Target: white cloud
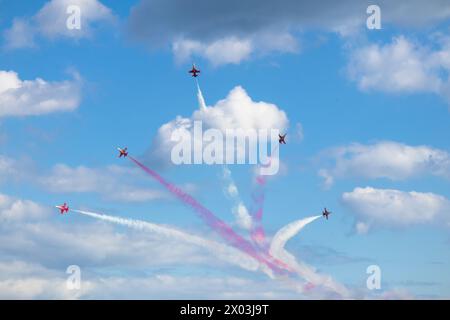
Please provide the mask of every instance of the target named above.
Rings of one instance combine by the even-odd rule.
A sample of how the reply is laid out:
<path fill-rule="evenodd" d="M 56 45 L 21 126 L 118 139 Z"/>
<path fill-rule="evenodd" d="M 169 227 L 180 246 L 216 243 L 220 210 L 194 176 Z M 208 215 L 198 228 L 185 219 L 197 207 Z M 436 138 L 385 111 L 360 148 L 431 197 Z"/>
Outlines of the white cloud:
<path fill-rule="evenodd" d="M 216 285 L 212 286 L 208 278 L 199 279 L 194 276 L 197 289 L 189 288 L 188 283 L 194 285 L 187 279 L 183 280 L 172 275 L 164 274 L 164 268 L 178 267 L 203 266 L 212 267 L 218 272 L 224 267 L 229 268 L 229 264 L 219 259 L 207 249 L 208 245 L 196 246 L 180 240 L 184 236 L 172 238 L 165 232 L 151 232 L 140 230 L 120 230 L 105 223 L 94 221 L 85 221 L 74 212 L 62 216 L 48 208 L 45 213 L 33 219 L 34 203 L 28 200 L 13 199 L 5 195 L 0 195 L 0 216 L 2 220 L 0 227 L 0 297 L 6 299 L 35 298 L 78 298 L 121 297 L 125 298 L 150 296 L 161 297 L 162 292 L 168 296 L 177 297 L 195 294 L 204 298 L 214 296 L 214 292 L 223 292 L 220 296 L 231 295 L 249 294 L 234 287 L 227 291 L 228 283 L 221 275 L 213 279 Z M 81 291 L 68 291 L 65 285 L 67 277 L 66 268 L 73 264 L 78 265 L 82 272 Z M 24 203 L 28 209 L 26 213 L 19 208 L 21 220 L 17 216 L 7 213 L 14 207 L 14 203 Z M 245 281 L 236 279 L 236 284 Z M 118 269 L 119 273 L 109 272 Z M 170 227 L 160 226 L 165 230 Z M 150 271 L 153 275 L 147 276 Z"/>
<path fill-rule="evenodd" d="M 12 27 L 4 31 L 5 46 L 9 49 L 26 48 L 35 46 L 34 35 L 33 30 L 27 21 L 19 18 L 15 18 L 12 23 Z"/>
<path fill-rule="evenodd" d="M 383 300 L 412 300 L 416 298 L 413 294 L 404 288 L 393 287 L 391 290 L 383 292 L 379 297 Z"/>
<path fill-rule="evenodd" d="M 21 80 L 16 72 L 12 71 L 0 71 L 0 117 L 13 116 L 21 116 L 38 115 L 64 111 L 73 111 L 79 106 L 81 98 L 81 81 L 76 75 L 74 80 L 68 80 L 57 82 L 49 82 L 39 78 L 32 80 Z"/>
<path fill-rule="evenodd" d="M 0 260 L 5 257 L 26 261 L 30 263 L 37 263 L 49 268 L 65 268 L 69 265 L 76 264 L 82 267 L 101 267 L 120 266 L 126 269 L 155 267 L 160 268 L 183 264 L 200 265 L 206 264 L 218 267 L 227 263 L 217 259 L 207 250 L 179 240 L 171 238 L 164 234 L 138 230 L 119 230 L 106 223 L 91 220 L 87 221 L 77 213 L 70 211 L 64 216 L 59 214 L 57 210 L 50 205 L 46 207 L 29 200 L 16 199 L 0 193 Z"/>
<path fill-rule="evenodd" d="M 240 85 L 231 90 L 226 98 L 217 102 L 215 105 L 204 108 L 200 108 L 193 113 L 189 118 L 185 118 L 178 116 L 173 120 L 163 125 L 158 129 L 158 133 L 150 152 L 149 157 L 153 160 L 160 162 L 166 163 L 170 162 L 170 152 L 175 143 L 169 140 L 174 130 L 181 129 L 191 132 L 194 126 L 193 121 L 201 121 L 203 126 L 203 130 L 210 128 L 215 128 L 225 133 L 227 129 L 252 129 L 256 130 L 263 129 L 278 129 L 284 133 L 289 124 L 288 118 L 285 112 L 279 108 L 274 104 L 261 101 L 257 102 L 252 100 L 245 90 Z"/>
<path fill-rule="evenodd" d="M 15 199 L 15 198 L 2 194 L 0 194 L 0 221 L 4 222 L 7 221 L 20 221 L 25 219 L 30 220 L 34 220 L 46 217 L 48 216 L 48 210 L 44 207 L 32 201 L 28 200 Z"/>
<path fill-rule="evenodd" d="M 391 43 L 383 45 L 374 44 L 355 49 L 351 54 L 350 61 L 348 67 L 348 72 L 351 79 L 357 82 L 361 90 L 373 90 L 391 93 L 410 93 L 425 92 L 437 94 L 448 97 L 449 89 L 448 73 L 450 70 L 450 40 L 444 37 L 440 37 L 440 49 L 434 49 L 410 40 L 401 36 L 393 38 Z"/>
<path fill-rule="evenodd" d="M 196 110 L 191 119 L 198 120 L 202 120 L 208 127 L 221 129 L 224 133 L 226 129 L 276 129 L 282 130 L 287 128 L 288 124 L 288 120 L 285 112 L 279 109 L 276 105 L 262 101 L 258 102 L 253 101 L 247 93 L 240 85 L 231 90 L 226 98 L 217 102 L 214 106 L 209 107 L 203 110 Z"/>
<path fill-rule="evenodd" d="M 247 277 L 212 275 L 176 275 L 164 273 L 158 273 L 147 277 L 105 277 L 86 295 L 82 298 L 127 299 L 140 299 L 144 297 L 147 299 L 222 299 L 226 300 L 241 299 L 274 299 L 301 298 L 300 295 L 292 290 L 282 282 L 275 282 L 269 279 L 251 279 Z"/>
<path fill-rule="evenodd" d="M 369 225 L 363 222 L 357 222 L 355 226 L 356 232 L 359 234 L 364 234 L 368 233 L 369 229 Z"/>
<path fill-rule="evenodd" d="M 324 0 L 319 2 L 291 0 L 279 0 L 276 5 L 257 0 L 229 0 L 225 3 L 197 0 L 195 6 L 183 0 L 141 0 L 131 10 L 129 21 L 129 30 L 132 37 L 153 48 L 164 47 L 172 44 L 176 55 L 186 56 L 190 53 L 208 58 L 213 64 L 234 63 L 262 53 L 273 52 L 298 52 L 297 34 L 301 31 L 318 30 L 328 32 L 337 32 L 343 36 L 355 35 L 368 29 L 365 25 L 367 17 L 366 10 L 372 2 L 368 0 L 350 0 L 340 1 Z M 428 0 L 425 6 L 423 0 L 398 1 L 378 0 L 377 4 L 382 8 L 382 25 L 386 24 L 405 27 L 415 27 L 427 25 L 436 25 L 450 17 L 450 5 L 444 0 Z M 210 50 L 218 53 L 217 57 L 207 52 L 212 47 L 227 49 L 226 51 Z M 222 45 L 229 39 L 235 39 L 233 44 Z"/>
<path fill-rule="evenodd" d="M 371 145 L 353 144 L 346 146 L 334 148 L 325 152 L 325 157 L 330 158 L 333 162 L 333 167 L 329 168 L 323 168 L 319 170 L 319 175 L 325 179 L 325 185 L 329 187 L 333 183 L 336 178 L 350 177 L 377 178 L 386 178 L 394 180 L 401 180 L 425 174 L 450 178 L 450 154 L 445 151 L 427 146 L 411 146 L 395 142 L 387 141 L 382 141 Z"/>
<path fill-rule="evenodd" d="M 318 175 L 322 178 L 323 178 L 323 184 L 325 189 L 329 189 L 334 183 L 334 177 L 325 169 L 321 169 L 318 171 Z"/>
<path fill-rule="evenodd" d="M 51 171 L 38 179 L 40 184 L 46 189 L 53 192 L 70 193 L 78 192 L 80 193 L 89 192 L 102 194 L 106 199 L 129 202 L 142 202 L 167 198 L 167 194 L 159 190 L 146 187 L 135 186 L 129 183 L 130 179 L 136 181 L 139 176 L 136 170 L 113 165 L 101 168 L 92 168 L 84 166 L 71 167 L 64 164 L 58 164 L 53 167 Z"/>
<path fill-rule="evenodd" d="M 94 23 L 101 22 L 111 22 L 115 19 L 111 10 L 99 1 L 95 0 L 52 0 L 44 5 L 44 7 L 38 12 L 34 18 L 41 34 L 49 38 L 62 37 L 73 37 L 75 38 L 90 37 Z M 68 15 L 66 11 L 69 6 L 78 6 L 81 11 L 81 29 L 77 31 L 71 30 L 66 27 L 66 23 Z"/>
<path fill-rule="evenodd" d="M 124 299 L 137 298 L 166 298 L 179 299 L 184 297 L 204 299 L 279 298 L 297 298 L 304 297 L 298 292 L 299 279 L 293 278 L 288 286 L 286 281 L 275 281 L 266 277 L 241 277 L 225 275 L 221 272 L 230 272 L 229 265 L 218 259 L 208 250 L 172 239 L 163 233 L 145 232 L 141 230 L 121 230 L 97 221 L 85 221 L 74 212 L 62 216 L 49 209 L 53 214 L 40 216 L 35 219 L 24 217 L 20 221 L 7 214 L 8 223 L 0 223 L 0 299 L 83 299 L 120 298 Z M 81 290 L 68 290 L 66 286 L 67 277 L 66 268 L 74 264 L 81 268 Z M 172 273 L 169 268 L 189 268 L 193 266 L 198 267 L 214 268 L 217 275 L 199 276 L 191 273 L 187 276 Z M 314 297 L 328 297 L 320 291 L 308 292 Z M 30 200 L 17 200 L 26 203 Z"/>
<path fill-rule="evenodd" d="M 66 286 L 66 277 L 65 270 L 52 270 L 44 267 L 38 264 L 17 260 L 11 261 L 0 261 L 0 299 L 75 299 L 88 292 L 91 285 L 87 280 L 80 290 L 68 290 Z"/>
<path fill-rule="evenodd" d="M 73 212 L 63 216 L 56 214 L 47 219 L 15 221 L 11 220 L 9 224 L 0 223 L 0 297 L 5 299 L 78 298 L 140 298 L 144 297 L 167 298 L 195 297 L 202 298 L 232 298 L 259 297 L 263 298 L 298 297 L 299 293 L 283 282 L 263 277 L 252 280 L 247 277 L 243 278 L 221 275 L 222 268 L 228 272 L 230 264 L 216 258 L 225 256 L 235 249 L 220 248 L 220 244 L 216 245 L 220 250 L 211 255 L 211 246 L 202 242 L 198 247 L 190 244 L 202 240 L 196 236 L 196 241 L 181 241 L 185 236 L 180 230 L 152 232 L 141 230 L 127 230 L 123 232 L 103 223 L 91 221 L 87 224 L 80 222 Z M 174 267 L 193 267 L 191 266 L 212 268 L 220 274 L 216 276 L 198 277 L 194 274 L 189 276 L 178 276 L 163 269 Z M 69 291 L 65 286 L 67 276 L 66 267 L 73 264 L 78 265 L 82 273 L 81 291 Z M 245 261 L 226 258 L 226 262 L 233 262 L 255 271 L 253 264 Z M 165 225 L 159 229 L 170 230 Z M 177 236 L 169 235 L 173 233 L 181 233 Z M 70 223 L 62 222 L 70 218 Z M 60 217 L 63 221 L 54 220 Z"/>
<path fill-rule="evenodd" d="M 204 57 L 214 65 L 229 64 L 237 64 L 249 57 L 252 51 L 252 43 L 248 40 L 242 40 L 235 38 L 228 38 L 226 39 L 221 39 L 208 44 L 205 44 L 199 41 L 189 40 L 181 40 L 175 41 L 172 45 L 172 49 L 176 59 L 179 62 L 183 62 L 191 60 L 193 55 Z"/>
<path fill-rule="evenodd" d="M 42 37 L 50 39 L 63 38 L 63 37 L 75 39 L 87 38 L 91 37 L 96 26 L 100 23 L 112 23 L 115 19 L 111 10 L 99 1 L 95 0 L 51 0 L 44 5 L 33 17 L 27 19 L 21 18 L 14 19 L 11 28 L 6 30 L 4 34 L 5 38 L 5 48 L 14 49 L 35 46 L 37 37 Z M 67 19 L 71 16 L 67 12 L 68 6 L 78 6 L 80 9 L 80 18 L 81 22 L 80 29 L 71 29 L 67 28 Z"/>
<path fill-rule="evenodd" d="M 2 155 L 0 155 L 0 184 L 2 184 L 8 181 L 18 177 L 23 174 L 23 173 L 20 168 L 17 164 L 17 162 L 10 158 Z"/>
<path fill-rule="evenodd" d="M 172 50 L 178 62 L 185 62 L 193 59 L 193 56 L 199 56 L 207 59 L 211 64 L 215 66 L 227 64 L 238 64 L 248 59 L 257 52 L 259 55 L 275 51 L 293 53 L 298 51 L 298 44 L 296 39 L 291 35 L 287 33 L 283 34 L 269 34 L 259 35 L 247 38 L 241 38 L 233 36 L 217 39 L 210 42 L 206 42 L 197 40 L 183 39 L 178 39 L 172 43 Z"/>
<path fill-rule="evenodd" d="M 232 211 L 236 218 L 237 225 L 244 229 L 249 230 L 252 226 L 252 218 L 248 211 L 248 210 L 245 205 L 241 202 L 240 202 L 236 205 L 238 206 L 233 207 Z"/>
<path fill-rule="evenodd" d="M 296 125 L 295 137 L 299 142 L 303 141 L 304 137 L 304 131 L 303 126 L 299 121 Z"/>
<path fill-rule="evenodd" d="M 85 268 L 81 268 L 82 273 L 80 290 L 70 290 L 66 288 L 67 275 L 64 268 L 58 269 L 45 267 L 39 264 L 18 260 L 0 261 L 0 299 L 143 299 L 178 299 L 182 298 L 191 299 L 248 299 L 299 298 L 299 295 L 291 290 L 281 282 L 274 282 L 269 279 L 250 279 L 246 277 L 214 275 L 174 275 L 162 270 L 149 274 L 138 274 L 128 275 L 88 272 Z"/>
<path fill-rule="evenodd" d="M 82 166 L 80 166 L 73 168 L 64 164 L 58 164 L 54 166 L 50 175 L 42 180 L 42 184 L 51 191 L 66 192 L 91 192 L 97 189 L 102 184 L 106 182 L 105 179 L 110 181 L 113 177 L 106 175 L 99 174 L 96 170 Z"/>
<path fill-rule="evenodd" d="M 166 199 L 168 196 L 163 192 L 156 189 L 145 188 L 133 187 L 128 187 L 122 188 L 118 188 L 118 190 L 115 190 L 108 195 L 107 194 L 107 198 L 117 201 L 130 202 L 149 202 L 147 201 Z"/>
<path fill-rule="evenodd" d="M 431 193 L 424 193 L 412 191 L 410 192 L 388 189 L 378 189 L 367 187 L 365 188 L 356 188 L 351 192 L 347 192 L 342 195 L 342 201 L 355 215 L 357 219 L 356 230 L 360 233 L 366 233 L 371 227 L 402 227 L 420 224 L 437 224 L 450 223 L 450 204 L 449 200 L 442 196 Z"/>
<path fill-rule="evenodd" d="M 63 164 L 56 164 L 48 170 L 35 170 L 33 161 L 19 160 L 0 155 L 0 185 L 18 181 L 24 183 L 28 183 L 37 186 L 53 193 L 95 193 L 101 195 L 104 199 L 123 202 L 143 202 L 162 199 L 170 199 L 167 193 L 158 189 L 146 186 L 148 179 L 140 173 L 138 169 L 114 165 L 99 167 L 76 166 L 74 167 Z M 184 188 L 193 190 L 195 186 L 187 184 Z"/>
<path fill-rule="evenodd" d="M 0 298 L 5 299 L 140 299 L 220 299 L 225 300 L 248 299 L 301 299 L 306 297 L 293 289 L 293 283 L 287 285 L 286 281 L 275 281 L 268 279 L 255 279 L 239 276 L 206 275 L 175 275 L 164 271 L 156 272 L 150 275 L 136 275 L 82 274 L 81 290 L 67 290 L 66 285 L 67 275 L 60 270 L 48 269 L 36 264 L 30 264 L 20 261 L 0 262 L 0 270 L 6 270 L 0 274 Z M 379 298 L 388 299 L 411 299 L 415 297 L 402 289 L 396 289 L 391 291 L 384 291 L 378 296 L 356 296 L 356 299 L 375 299 Z M 337 297 L 324 292 L 313 292 L 307 297 L 317 299 L 334 299 Z"/>

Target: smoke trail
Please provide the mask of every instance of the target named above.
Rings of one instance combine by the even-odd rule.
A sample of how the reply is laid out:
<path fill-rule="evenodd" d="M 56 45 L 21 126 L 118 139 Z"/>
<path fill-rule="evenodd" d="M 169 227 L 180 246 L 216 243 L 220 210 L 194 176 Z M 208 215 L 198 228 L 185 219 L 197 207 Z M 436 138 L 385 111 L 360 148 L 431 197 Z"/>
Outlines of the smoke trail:
<path fill-rule="evenodd" d="M 211 251 L 223 260 L 241 267 L 247 270 L 254 271 L 258 271 L 261 267 L 260 263 L 253 258 L 232 247 L 210 240 L 178 230 L 174 228 L 139 220 L 123 218 L 81 210 L 72 209 L 72 211 L 98 219 L 140 230 L 145 230 L 172 239 L 178 240 L 187 243 L 193 244 Z M 263 268 L 263 269 L 269 276 L 273 276 L 268 270 Z"/>
<path fill-rule="evenodd" d="M 276 252 L 280 252 L 280 249 L 284 249 L 286 243 L 289 240 L 302 230 L 306 225 L 312 222 L 321 217 L 321 215 L 316 215 L 318 216 L 313 216 L 295 221 L 285 226 L 278 231 L 272 239 L 271 246 L 270 250 Z"/>
<path fill-rule="evenodd" d="M 231 176 L 231 172 L 227 166 L 223 164 L 222 169 L 222 177 L 225 183 L 224 191 L 227 196 L 232 200 L 232 211 L 235 217 L 238 226 L 246 230 L 250 230 L 252 227 L 252 218 L 249 213 L 246 206 L 244 204 L 239 195 L 239 192 L 235 183 Z"/>
<path fill-rule="evenodd" d="M 201 90 L 199 84 L 198 80 L 196 78 L 197 90 L 197 96 L 200 110 L 205 110 L 206 108 L 206 104 Z"/>
<path fill-rule="evenodd" d="M 175 185 L 168 182 L 157 173 L 144 165 L 129 155 L 128 158 L 141 168 L 181 201 L 192 208 L 206 223 L 210 227 L 217 232 L 228 242 L 233 246 L 241 250 L 260 262 L 266 265 L 273 270 L 279 272 L 283 272 L 283 269 L 291 270 L 283 262 L 275 260 L 263 253 L 257 251 L 250 242 L 238 234 L 228 225 L 217 217 L 208 209 L 198 202 L 198 201 Z"/>
<path fill-rule="evenodd" d="M 297 261 L 294 256 L 284 249 L 287 241 L 297 234 L 308 224 L 321 217 L 320 215 L 302 219 L 291 223 L 280 229 L 275 235 L 272 240 L 270 248 L 270 254 L 275 257 L 283 261 L 287 264 L 314 287 L 315 286 L 322 286 L 327 289 L 338 294 L 340 296 L 345 298 L 349 296 L 349 290 L 342 285 L 336 282 L 329 276 L 316 273 L 314 268 L 300 261 Z"/>
<path fill-rule="evenodd" d="M 264 207 L 265 194 L 263 186 L 265 180 L 256 178 L 258 185 L 256 190 L 252 194 L 253 205 L 254 207 L 252 214 L 252 219 L 253 223 L 250 235 L 252 240 L 259 245 L 264 245 L 266 239 L 264 230 L 262 224 L 262 219 Z"/>

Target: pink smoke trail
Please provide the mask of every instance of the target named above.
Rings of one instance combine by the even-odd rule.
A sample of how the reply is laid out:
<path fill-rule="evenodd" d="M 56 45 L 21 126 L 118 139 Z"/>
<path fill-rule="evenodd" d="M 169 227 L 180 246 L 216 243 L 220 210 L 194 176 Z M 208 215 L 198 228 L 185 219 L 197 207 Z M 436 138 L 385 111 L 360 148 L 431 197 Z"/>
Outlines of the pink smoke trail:
<path fill-rule="evenodd" d="M 260 245 L 265 245 L 266 239 L 265 233 L 264 229 L 262 225 L 262 221 L 264 209 L 265 192 L 265 188 L 267 181 L 266 176 L 258 174 L 255 179 L 258 189 L 253 193 L 252 198 L 256 209 L 253 214 L 253 228 L 251 231 L 251 239 L 256 243 Z M 260 167 L 269 167 L 271 164 L 271 157 L 269 157 L 269 162 L 266 164 L 261 164 Z M 277 144 L 270 154 L 272 154 L 280 147 Z"/>
<path fill-rule="evenodd" d="M 261 245 L 265 243 L 265 233 L 261 223 L 263 214 L 263 209 L 265 196 L 263 188 L 258 192 L 253 194 L 252 196 L 254 204 L 256 208 L 252 215 L 253 219 L 253 223 L 250 236 L 252 240 L 256 243 Z"/>
<path fill-rule="evenodd" d="M 266 265 L 274 271 L 282 272 L 281 267 L 287 270 L 291 270 L 286 264 L 270 256 L 264 257 L 253 247 L 253 245 L 244 238 L 238 234 L 228 225 L 217 217 L 208 209 L 191 196 L 176 186 L 168 182 L 161 176 L 129 155 L 128 158 L 132 161 L 162 185 L 180 200 L 191 207 L 211 228 L 217 232 L 227 241 L 232 245 L 246 253 L 258 261 Z"/>

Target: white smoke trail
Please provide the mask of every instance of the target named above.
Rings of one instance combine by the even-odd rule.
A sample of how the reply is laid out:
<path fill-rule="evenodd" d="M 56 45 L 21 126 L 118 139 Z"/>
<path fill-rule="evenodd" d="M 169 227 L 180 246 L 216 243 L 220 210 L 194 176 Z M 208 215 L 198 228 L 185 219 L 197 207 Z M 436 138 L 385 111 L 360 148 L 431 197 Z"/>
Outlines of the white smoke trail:
<path fill-rule="evenodd" d="M 321 215 L 314 216 L 295 221 L 283 227 L 276 233 L 271 242 L 270 251 L 269 251 L 271 255 L 287 264 L 308 282 L 315 286 L 321 286 L 331 291 L 336 293 L 343 298 L 349 298 L 350 294 L 347 288 L 336 282 L 329 276 L 317 273 L 315 269 L 301 261 L 297 261 L 295 257 L 286 250 L 285 251 L 285 246 L 288 240 L 289 240 L 297 234 L 308 224 L 321 217 Z"/>
<path fill-rule="evenodd" d="M 286 243 L 302 229 L 308 224 L 321 217 L 322 216 L 318 215 L 314 216 L 295 221 L 281 228 L 274 236 L 271 242 L 270 250 L 276 252 L 280 252 L 280 249 L 284 249 Z"/>
<path fill-rule="evenodd" d="M 232 212 L 235 217 L 237 225 L 242 228 L 246 230 L 251 230 L 252 226 L 252 218 L 249 213 L 247 208 L 241 199 L 239 193 L 238 189 L 233 179 L 232 180 L 231 172 L 227 166 L 223 164 L 222 169 L 222 177 L 225 183 L 224 192 L 232 201 Z"/>
<path fill-rule="evenodd" d="M 197 79 L 196 78 L 197 90 L 197 96 L 200 110 L 205 110 L 206 108 L 206 104 L 201 90 Z"/>
<path fill-rule="evenodd" d="M 271 270 L 267 267 L 262 265 L 253 258 L 237 249 L 212 240 L 207 239 L 178 230 L 174 228 L 139 220 L 118 217 L 81 210 L 72 209 L 72 211 L 98 219 L 140 230 L 146 230 L 161 235 L 170 239 L 173 239 L 192 244 L 206 249 L 213 252 L 219 258 L 232 264 L 237 265 L 247 270 L 254 271 L 260 270 L 267 274 L 268 276 L 273 277 Z"/>

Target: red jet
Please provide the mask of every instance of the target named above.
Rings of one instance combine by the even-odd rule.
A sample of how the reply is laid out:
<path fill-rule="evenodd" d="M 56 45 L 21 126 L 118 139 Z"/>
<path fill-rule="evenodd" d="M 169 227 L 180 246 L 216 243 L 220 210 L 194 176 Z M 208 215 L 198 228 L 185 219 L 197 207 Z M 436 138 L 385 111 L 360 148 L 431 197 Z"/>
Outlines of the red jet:
<path fill-rule="evenodd" d="M 325 207 L 322 213 L 322 217 L 323 215 L 328 221 L 328 216 L 333 212 L 328 211 Z"/>
<path fill-rule="evenodd" d="M 201 71 L 195 68 L 195 64 L 193 64 L 192 69 L 188 72 L 192 74 L 192 77 L 196 77 L 199 75 L 197 74 L 201 72 Z"/>
<path fill-rule="evenodd" d="M 57 206 L 55 207 L 59 209 L 61 214 L 64 214 L 64 212 L 68 213 L 69 209 L 69 208 L 65 202 L 63 205 Z"/>
<path fill-rule="evenodd" d="M 120 153 L 118 157 L 119 157 L 119 158 L 123 156 L 124 157 L 128 156 L 127 147 L 123 148 L 125 149 L 117 148 Z"/>
<path fill-rule="evenodd" d="M 282 135 L 279 134 L 279 144 L 286 144 L 285 140 L 286 134 Z"/>

